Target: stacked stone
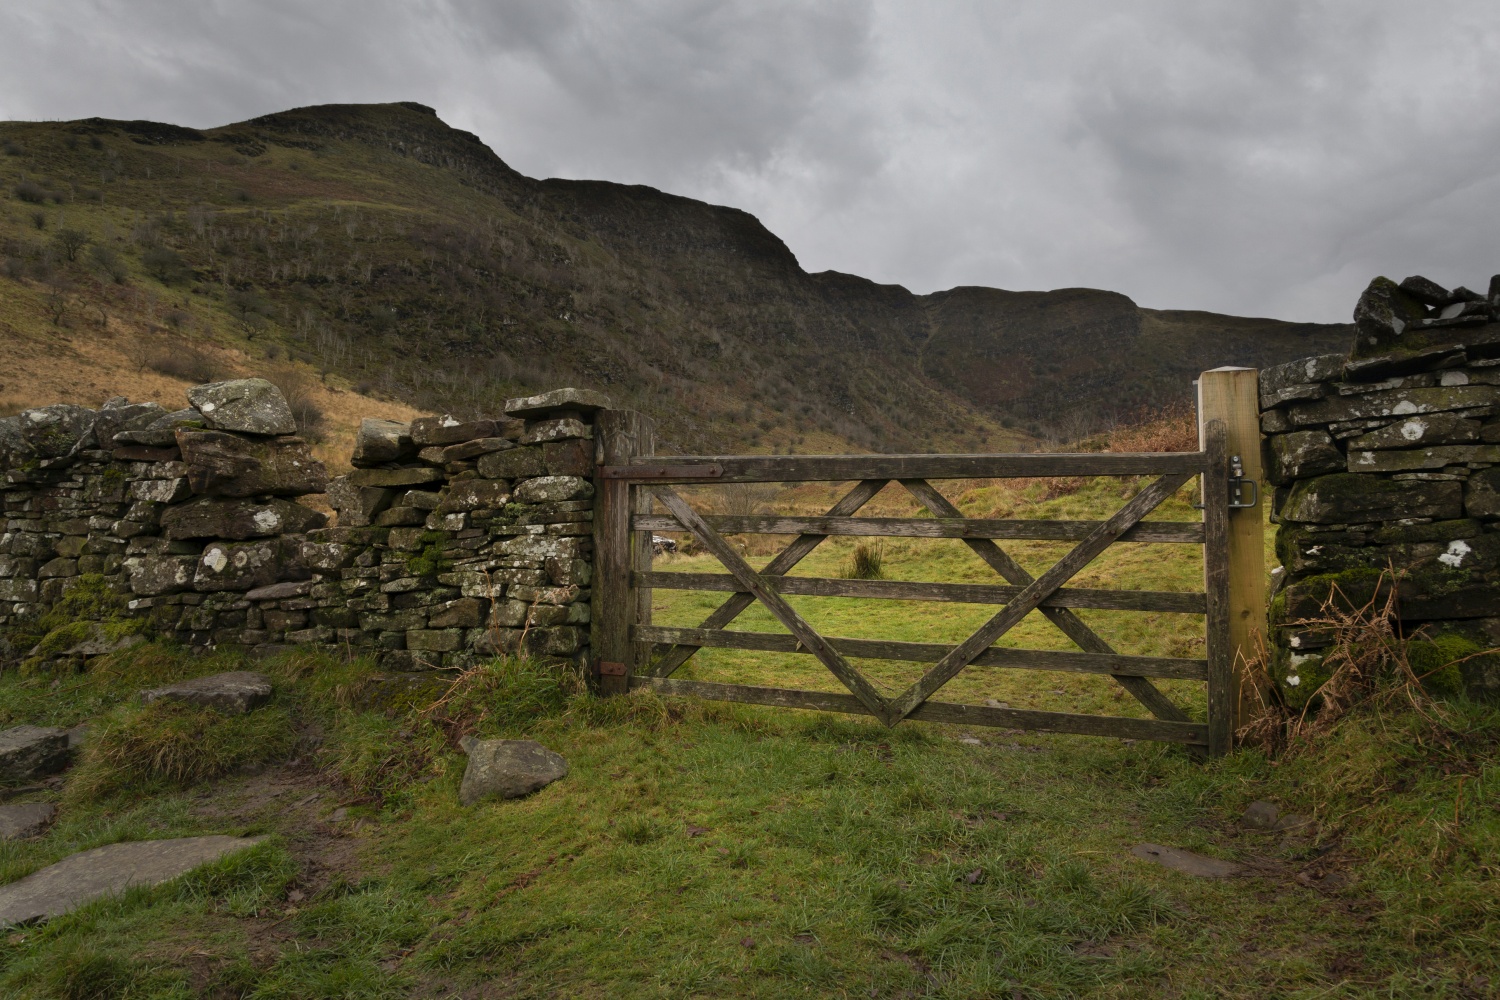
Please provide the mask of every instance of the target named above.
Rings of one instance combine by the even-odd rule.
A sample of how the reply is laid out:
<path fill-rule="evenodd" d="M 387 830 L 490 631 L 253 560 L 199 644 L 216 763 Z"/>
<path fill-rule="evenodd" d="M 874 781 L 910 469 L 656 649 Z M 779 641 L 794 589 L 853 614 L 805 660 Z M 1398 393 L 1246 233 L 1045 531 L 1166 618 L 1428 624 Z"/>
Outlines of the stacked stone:
<path fill-rule="evenodd" d="M 1290 624 L 1319 617 L 1334 588 L 1354 607 L 1376 596 L 1382 570 L 1399 571 L 1399 610 L 1406 632 L 1435 640 L 1449 635 L 1478 650 L 1500 645 L 1500 321 L 1499 275 L 1484 296 L 1461 288 L 1449 291 L 1422 277 L 1374 280 L 1355 309 L 1356 337 L 1351 354 L 1312 357 L 1262 371 L 1260 387 L 1267 474 L 1275 487 L 1272 516 L 1279 524 L 1276 548 L 1281 562 L 1272 609 L 1276 680 L 1291 704 L 1299 705 L 1328 675 L 1321 662 L 1332 637 L 1325 631 Z M 1479 655 L 1459 665 L 1463 683 L 1473 696 L 1500 693 L 1500 661 Z"/>
<path fill-rule="evenodd" d="M 5 470 L 6 534 L 0 537 L 0 625 L 35 616 L 54 604 L 81 575 L 98 574 L 118 591 L 132 595 L 131 610 L 150 617 L 158 631 L 201 647 L 237 638 L 247 621 L 246 590 L 311 573 L 300 533 L 326 524 L 326 515 L 286 499 L 324 491 L 327 474 L 297 430 L 282 392 L 261 378 L 196 386 L 187 392 L 192 407 L 169 413 L 157 404 L 112 400 L 97 411 L 70 405 L 37 408 L 0 422 L 0 458 Z"/>
<path fill-rule="evenodd" d="M 507 402 L 503 418 L 466 421 L 448 415 L 416 419 L 409 425 L 379 420 L 363 421 L 352 460 L 356 471 L 329 484 L 329 501 L 339 511 L 339 526 L 312 533 L 315 543 L 340 547 L 349 558 L 336 583 L 316 583 L 308 598 L 329 602 L 313 614 L 334 631 L 334 642 L 373 647 L 385 668 L 402 670 L 465 667 L 481 656 L 512 652 L 584 662 L 587 656 L 592 547 L 594 445 L 592 415 L 610 402 L 593 392 L 567 389 Z"/>

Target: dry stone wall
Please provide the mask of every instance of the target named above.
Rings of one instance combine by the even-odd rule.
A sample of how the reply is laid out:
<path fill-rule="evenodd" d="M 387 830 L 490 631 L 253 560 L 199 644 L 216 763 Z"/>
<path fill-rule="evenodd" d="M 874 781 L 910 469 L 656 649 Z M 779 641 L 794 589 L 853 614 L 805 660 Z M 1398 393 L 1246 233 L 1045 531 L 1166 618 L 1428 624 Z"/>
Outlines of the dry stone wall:
<path fill-rule="evenodd" d="M 1335 590 L 1347 607 L 1377 598 L 1395 570 L 1399 613 L 1421 667 L 1439 668 L 1430 682 L 1482 696 L 1500 694 L 1500 656 L 1479 654 L 1500 644 L 1500 321 L 1499 275 L 1484 296 L 1461 288 L 1449 291 L 1422 277 L 1372 281 L 1355 310 L 1356 340 L 1350 353 L 1315 356 L 1261 372 L 1261 415 L 1281 566 L 1273 593 L 1273 676 L 1290 703 L 1300 706 L 1328 675 L 1322 661 L 1332 638 L 1327 630 L 1296 623 L 1318 618 Z"/>
<path fill-rule="evenodd" d="M 0 634 L 21 635 L 83 581 L 121 594 L 128 619 L 187 646 L 264 652 L 311 644 L 373 655 L 388 669 L 457 668 L 487 654 L 520 652 L 581 661 L 587 659 L 592 566 L 593 414 L 609 403 L 597 393 L 568 389 L 507 403 L 505 416 L 471 422 L 440 415 L 405 424 L 369 418 L 362 423 L 349 474 L 331 479 L 300 437 L 281 392 L 261 379 L 195 386 L 183 411 L 114 399 L 98 410 L 66 405 L 37 408 L 0 421 L 0 495 L 6 519 L 0 541 Z M 80 663 L 136 639 L 134 631 L 93 628 L 52 635 L 34 648 L 0 649 L 7 661 Z M 321 493 L 337 522 L 298 498 Z"/>

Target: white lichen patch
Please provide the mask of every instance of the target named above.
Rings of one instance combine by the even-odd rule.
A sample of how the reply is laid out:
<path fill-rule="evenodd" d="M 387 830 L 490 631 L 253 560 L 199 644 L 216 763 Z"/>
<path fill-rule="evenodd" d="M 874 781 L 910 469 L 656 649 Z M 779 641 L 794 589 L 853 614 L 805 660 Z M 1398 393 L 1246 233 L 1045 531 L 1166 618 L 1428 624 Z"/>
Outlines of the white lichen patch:
<path fill-rule="evenodd" d="M 1400 425 L 1399 432 L 1406 441 L 1417 441 L 1422 438 L 1429 426 L 1426 422 L 1420 419 L 1411 419 Z"/>
<path fill-rule="evenodd" d="M 1463 560 L 1473 549 L 1463 540 L 1454 540 L 1449 543 L 1447 551 L 1437 557 L 1438 561 L 1453 568 L 1457 568 L 1462 564 Z"/>

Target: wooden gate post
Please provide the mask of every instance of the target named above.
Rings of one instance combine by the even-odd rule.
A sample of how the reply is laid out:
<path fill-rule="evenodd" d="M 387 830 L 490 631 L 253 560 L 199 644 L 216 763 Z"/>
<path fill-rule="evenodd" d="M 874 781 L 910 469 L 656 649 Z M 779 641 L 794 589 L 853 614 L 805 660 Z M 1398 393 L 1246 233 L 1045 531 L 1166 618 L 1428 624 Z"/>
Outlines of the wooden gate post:
<path fill-rule="evenodd" d="M 649 496 L 626 480 L 595 476 L 594 561 L 591 597 L 591 641 L 598 689 L 602 696 L 627 693 L 630 677 L 638 664 L 630 629 L 635 623 L 650 624 L 650 591 L 633 586 L 632 571 L 649 571 L 652 554 L 649 533 L 630 530 L 635 506 L 649 503 Z M 625 466 L 633 459 L 654 454 L 655 424 L 647 415 L 627 410 L 603 410 L 595 415 L 596 461 L 600 466 Z"/>
<path fill-rule="evenodd" d="M 1263 477 L 1258 391 L 1258 369 L 1224 367 L 1202 373 L 1198 381 L 1198 412 L 1200 447 L 1206 445 L 1205 428 L 1210 421 L 1222 421 L 1225 427 L 1225 446 L 1232 465 L 1237 456 L 1240 469 L 1237 475 L 1248 482 L 1239 495 L 1239 502 L 1249 502 L 1252 488 L 1257 493 L 1254 507 L 1230 507 L 1227 522 L 1228 586 L 1227 600 L 1231 689 L 1223 703 L 1231 709 L 1228 728 L 1230 737 L 1258 707 L 1256 689 L 1259 679 L 1246 670 L 1266 641 L 1267 615 L 1264 534 L 1265 500 L 1257 496 Z M 1235 491 L 1229 490 L 1227 499 L 1235 501 Z"/>

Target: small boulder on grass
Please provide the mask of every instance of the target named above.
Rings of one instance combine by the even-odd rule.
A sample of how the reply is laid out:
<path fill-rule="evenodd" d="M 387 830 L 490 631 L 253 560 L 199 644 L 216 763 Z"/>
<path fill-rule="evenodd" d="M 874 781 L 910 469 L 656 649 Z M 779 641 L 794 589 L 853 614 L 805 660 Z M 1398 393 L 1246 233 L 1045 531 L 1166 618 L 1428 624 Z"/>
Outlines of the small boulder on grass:
<path fill-rule="evenodd" d="M 269 701 L 273 691 L 270 679 L 262 673 L 247 671 L 230 671 L 191 679 L 173 684 L 140 692 L 140 701 L 146 704 L 158 701 L 177 701 L 214 708 L 229 714 L 245 714 Z"/>
<path fill-rule="evenodd" d="M 534 741 L 498 739 L 481 740 L 469 739 L 465 741 L 468 761 L 459 792 L 460 803 L 468 807 L 488 797 L 517 798 L 530 794 L 567 775 L 569 766 L 563 757 Z"/>

